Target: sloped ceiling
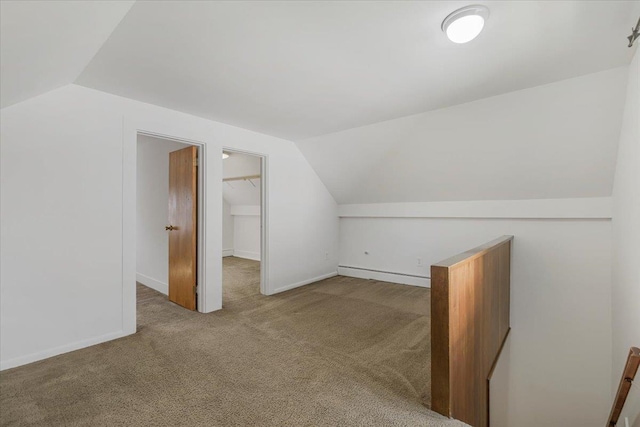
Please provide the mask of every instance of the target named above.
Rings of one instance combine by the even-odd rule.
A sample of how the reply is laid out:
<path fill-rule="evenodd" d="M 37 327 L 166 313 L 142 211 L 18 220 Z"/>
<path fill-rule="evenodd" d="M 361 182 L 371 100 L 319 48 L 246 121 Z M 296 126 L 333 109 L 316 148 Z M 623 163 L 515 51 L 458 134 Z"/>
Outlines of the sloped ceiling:
<path fill-rule="evenodd" d="M 482 34 L 467 45 L 456 45 L 448 41 L 440 29 L 441 21 L 456 8 L 469 4 L 461 1 L 368 2 L 293 1 L 289 2 L 154 2 L 138 1 L 77 80 L 78 84 L 284 138 L 298 140 L 435 109 L 628 64 L 632 55 L 624 40 L 637 18 L 630 19 L 633 1 L 486 1 L 492 13 Z"/>
<path fill-rule="evenodd" d="M 629 63 L 635 49 L 627 49 L 625 39 L 640 12 L 638 1 L 486 1 L 491 13 L 484 32 L 473 42 L 459 46 L 448 41 L 439 28 L 444 16 L 469 2 L 196 2 L 64 1 L 21 2 L 1 1 L 2 107 L 10 105 L 70 82 L 238 126 L 294 140 L 339 203 L 346 203 L 609 196 L 611 189 L 626 78 L 624 68 L 614 69 Z"/>
<path fill-rule="evenodd" d="M 627 77 L 627 66 L 611 70 L 502 95 L 444 109 L 384 122 L 310 139 L 297 144 L 339 204 L 428 201 L 526 199 L 586 197 L 603 197 L 611 195 Z"/>
<path fill-rule="evenodd" d="M 0 5 L 0 103 L 3 108 L 70 83 L 74 82 L 134 3 L 133 1 L 3 1 Z"/>
<path fill-rule="evenodd" d="M 260 179 L 238 179 L 235 180 L 223 182 L 223 197 L 226 202 L 233 206 L 238 205 L 245 205 L 260 206 Z M 235 152 L 231 152 L 229 157 L 223 160 L 223 178 L 238 178 L 250 176 L 261 175 L 261 161 L 259 157 Z"/>
<path fill-rule="evenodd" d="M 223 160 L 223 178 L 234 178 L 261 174 L 261 162 L 260 157 L 237 152 L 227 152 L 229 157 Z"/>

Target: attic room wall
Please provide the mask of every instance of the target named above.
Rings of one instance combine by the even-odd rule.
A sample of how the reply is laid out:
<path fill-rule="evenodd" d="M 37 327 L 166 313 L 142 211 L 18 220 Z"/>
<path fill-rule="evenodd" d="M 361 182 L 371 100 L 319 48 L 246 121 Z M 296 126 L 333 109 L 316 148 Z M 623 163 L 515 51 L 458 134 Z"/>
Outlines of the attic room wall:
<path fill-rule="evenodd" d="M 340 204 L 340 266 L 354 267 L 428 277 L 430 264 L 504 234 L 514 234 L 512 290 L 511 334 L 497 368 L 491 392 L 493 425 L 527 427 L 550 425 L 602 426 L 610 409 L 611 341 L 611 191 L 624 101 L 627 67 L 623 67 L 431 112 L 367 126 L 309 140 L 298 144 Z M 428 280 L 339 267 L 340 274 L 427 285 Z"/>
<path fill-rule="evenodd" d="M 460 105 L 365 126 L 297 142 L 302 151 L 339 204 L 528 199 L 574 198 L 581 197 L 609 197 L 611 193 L 626 85 L 627 67 L 621 67 L 554 83 L 508 93 Z"/>
<path fill-rule="evenodd" d="M 511 306 L 511 332 L 495 372 L 491 390 L 492 427 L 534 427 L 550 425 L 602 426 L 608 413 L 610 401 L 611 322 L 610 295 L 611 241 L 610 199 L 601 199 L 601 207 L 582 209 L 564 207 L 569 216 L 585 216 L 579 219 L 555 218 L 531 218 L 535 215 L 543 216 L 539 207 L 527 206 L 529 218 L 498 218 L 483 211 L 482 207 L 473 202 L 464 203 L 459 213 L 449 213 L 450 217 L 441 217 L 440 203 L 432 203 L 433 217 L 410 204 L 393 204 L 397 211 L 403 210 L 407 217 L 361 217 L 348 217 L 348 205 L 341 208 L 340 239 L 340 264 L 395 271 L 402 265 L 411 273 L 429 276 L 431 264 L 506 234 L 514 235 L 512 259 Z M 395 281 L 393 277 L 380 277 L 376 273 L 360 272 L 359 276 Z M 505 202 L 490 202 L 497 212 L 507 212 Z M 339 274 L 355 275 L 340 267 Z M 421 258 L 423 267 L 417 267 L 417 258 Z"/>
<path fill-rule="evenodd" d="M 5 369 L 126 335 L 135 331 L 135 326 L 126 319 L 135 319 L 135 306 L 126 305 L 135 294 L 135 257 L 123 257 L 123 241 L 136 241 L 124 230 L 123 212 L 131 211 L 132 205 L 123 202 L 123 137 L 126 124 L 134 122 L 165 129 L 164 134 L 204 142 L 208 150 L 218 153 L 225 147 L 265 154 L 268 159 L 267 180 L 269 195 L 269 226 L 268 293 L 275 293 L 333 275 L 336 271 L 338 224 L 336 203 L 295 145 L 291 142 L 74 85 L 70 85 L 3 109 L 0 113 L 1 210 L 0 367 Z M 218 244 L 208 256 L 217 261 L 211 274 L 221 289 L 222 225 L 222 161 L 217 154 L 220 163 L 207 165 L 212 178 L 206 184 L 217 197 L 208 197 L 208 211 L 216 219 L 207 230 Z M 123 270 L 133 269 L 131 283 L 123 281 Z"/>
<path fill-rule="evenodd" d="M 259 190 L 261 185 L 261 179 L 252 179 L 252 184 L 247 181 L 235 181 L 231 184 L 235 187 L 232 191 L 227 188 L 224 189 L 225 198 L 229 201 L 233 233 L 232 255 L 237 257 L 249 259 L 258 261 L 261 260 L 261 231 L 260 198 Z M 239 192 L 242 194 L 235 194 Z"/>
<path fill-rule="evenodd" d="M 137 191 L 136 280 L 141 283 L 168 296 L 168 234 L 164 227 L 168 225 L 169 179 L 169 153 L 186 147 L 189 145 L 142 135 L 138 137 L 137 174 Z"/>
<path fill-rule="evenodd" d="M 612 396 L 616 391 L 630 346 L 640 346 L 640 55 L 636 47 L 635 56 L 629 68 L 624 118 L 621 132 L 613 194 L 614 205 L 612 222 L 613 230 L 613 282 L 612 297 L 613 339 Z M 637 376 L 622 414 L 622 418 L 629 417 L 631 427 L 640 427 L 640 380 Z"/>
<path fill-rule="evenodd" d="M 234 215 L 234 256 L 257 261 L 261 261 L 260 240 L 260 218 L 258 210 L 257 215 Z"/>

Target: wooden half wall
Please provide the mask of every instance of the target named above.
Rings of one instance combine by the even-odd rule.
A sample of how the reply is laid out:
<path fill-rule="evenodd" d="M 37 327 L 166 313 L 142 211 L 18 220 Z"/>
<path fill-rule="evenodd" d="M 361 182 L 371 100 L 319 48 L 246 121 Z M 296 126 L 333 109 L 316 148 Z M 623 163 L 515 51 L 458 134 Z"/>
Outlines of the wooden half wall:
<path fill-rule="evenodd" d="M 431 348 L 432 354 L 431 369 L 432 381 L 431 388 L 432 410 L 475 427 L 489 427 L 489 381 L 494 367 L 510 329 L 510 265 L 512 236 L 503 236 L 484 245 L 452 257 L 431 266 Z"/>

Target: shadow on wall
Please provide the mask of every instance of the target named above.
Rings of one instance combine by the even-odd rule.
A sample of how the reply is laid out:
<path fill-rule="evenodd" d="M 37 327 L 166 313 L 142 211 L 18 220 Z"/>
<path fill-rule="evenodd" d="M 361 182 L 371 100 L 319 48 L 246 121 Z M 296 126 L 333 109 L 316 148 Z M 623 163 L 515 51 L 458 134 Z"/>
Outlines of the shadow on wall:
<path fill-rule="evenodd" d="M 501 400 L 490 398 L 494 394 L 496 390 L 505 390 L 509 389 L 511 366 L 511 334 L 509 334 L 506 340 L 492 376 L 489 383 L 490 389 L 489 409 L 490 417 L 490 422 L 492 426 L 508 426 L 508 409 L 511 405 L 511 401 L 509 393 L 504 394 Z"/>
<path fill-rule="evenodd" d="M 634 382 L 632 386 L 626 402 L 625 407 L 622 413 L 623 421 L 625 416 L 629 418 L 631 427 L 640 427 L 640 376 L 636 376 L 636 380 Z"/>

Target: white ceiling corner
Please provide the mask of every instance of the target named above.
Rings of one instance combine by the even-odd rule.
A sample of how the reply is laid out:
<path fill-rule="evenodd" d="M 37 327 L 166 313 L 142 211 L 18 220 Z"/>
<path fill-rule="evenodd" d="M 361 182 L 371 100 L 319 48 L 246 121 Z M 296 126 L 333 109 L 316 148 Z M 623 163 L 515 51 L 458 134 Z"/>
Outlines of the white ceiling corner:
<path fill-rule="evenodd" d="M 251 205 L 256 206 L 260 204 L 260 198 L 261 190 L 260 178 L 244 179 L 234 179 L 249 176 L 261 175 L 261 161 L 260 157 L 236 152 L 231 152 L 229 157 L 223 161 L 223 178 L 232 178 L 235 180 L 223 182 L 223 197 L 231 206 L 240 205 Z"/>
<path fill-rule="evenodd" d="M 133 5 L 135 1 L 7 1 L 3 0 L 0 4 L 0 103 L 2 108 L 6 107 L 57 88 L 74 82 Z"/>

